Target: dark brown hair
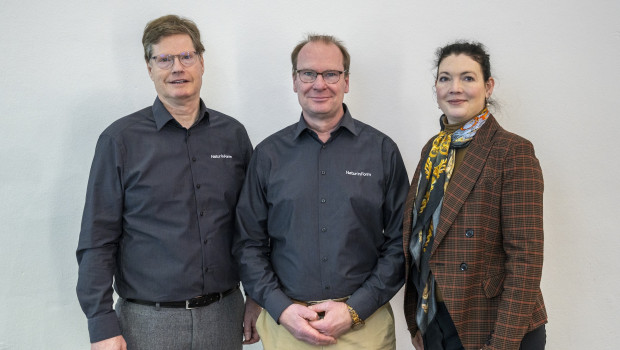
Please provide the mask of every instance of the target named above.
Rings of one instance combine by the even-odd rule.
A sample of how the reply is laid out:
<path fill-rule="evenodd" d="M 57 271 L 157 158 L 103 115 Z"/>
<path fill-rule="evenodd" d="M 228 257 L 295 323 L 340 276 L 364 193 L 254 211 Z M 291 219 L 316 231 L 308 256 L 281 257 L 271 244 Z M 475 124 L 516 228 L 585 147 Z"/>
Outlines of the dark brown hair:
<path fill-rule="evenodd" d="M 486 51 L 484 45 L 478 42 L 457 41 L 437 49 L 435 62 L 437 71 L 436 76 L 437 77 L 439 66 L 444 59 L 449 56 L 463 54 L 471 58 L 480 65 L 483 74 L 484 82 L 488 81 L 491 76 L 491 70 L 490 57 Z"/>

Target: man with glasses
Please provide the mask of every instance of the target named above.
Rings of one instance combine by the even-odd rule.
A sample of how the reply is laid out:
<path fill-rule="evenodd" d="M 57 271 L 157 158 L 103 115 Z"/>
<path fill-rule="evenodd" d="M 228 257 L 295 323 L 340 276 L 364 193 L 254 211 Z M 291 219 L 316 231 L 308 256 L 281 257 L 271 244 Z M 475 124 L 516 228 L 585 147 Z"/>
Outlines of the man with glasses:
<path fill-rule="evenodd" d="M 239 278 L 231 247 L 234 230 L 234 211 L 252 151 L 251 143 L 243 126 L 233 118 L 206 107 L 200 97 L 204 66 L 202 45 L 198 29 L 192 21 L 172 15 L 150 21 L 144 29 L 143 43 L 148 73 L 154 83 L 157 96 L 153 105 L 114 122 L 99 136 L 91 169 L 77 253 L 79 268 L 77 296 L 87 317 L 92 349 L 241 349 L 244 336 L 246 344 L 259 341 L 254 324 L 261 308 L 249 299 L 245 305 L 239 287 Z M 120 298 L 113 310 L 112 281 Z"/>
<path fill-rule="evenodd" d="M 296 46 L 291 55 L 293 86 L 302 109 L 301 117 L 298 122 L 272 135 L 258 145 L 252 157 L 237 208 L 237 231 L 233 251 L 240 264 L 241 277 L 246 292 L 264 308 L 257 322 L 257 328 L 265 349 L 309 349 L 332 344 L 329 349 L 395 349 L 394 318 L 388 302 L 404 283 L 404 259 L 402 245 L 402 210 L 408 187 L 408 177 L 398 148 L 390 138 L 373 128 L 353 118 L 343 99 L 349 88 L 350 56 L 341 42 L 330 36 L 311 35 Z"/>

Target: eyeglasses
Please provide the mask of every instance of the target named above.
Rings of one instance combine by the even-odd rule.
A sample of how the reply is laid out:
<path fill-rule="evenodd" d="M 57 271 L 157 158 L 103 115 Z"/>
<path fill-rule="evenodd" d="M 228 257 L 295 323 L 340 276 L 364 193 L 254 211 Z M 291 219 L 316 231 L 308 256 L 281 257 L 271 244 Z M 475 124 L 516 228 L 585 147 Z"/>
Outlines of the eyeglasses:
<path fill-rule="evenodd" d="M 340 79 L 340 75 L 341 75 L 347 71 L 330 70 L 322 72 L 317 72 L 313 70 L 296 70 L 300 80 L 305 83 L 311 83 L 316 80 L 318 75 L 321 75 L 324 81 L 329 84 L 333 84 L 337 83 Z"/>
<path fill-rule="evenodd" d="M 198 52 L 192 51 L 194 52 L 183 52 L 177 55 L 173 55 L 165 54 L 160 55 L 151 57 L 151 59 L 155 61 L 159 68 L 164 69 L 168 69 L 172 67 L 174 62 L 174 59 L 178 57 L 179 61 L 183 66 L 188 67 L 192 66 L 196 61 L 198 56 Z"/>

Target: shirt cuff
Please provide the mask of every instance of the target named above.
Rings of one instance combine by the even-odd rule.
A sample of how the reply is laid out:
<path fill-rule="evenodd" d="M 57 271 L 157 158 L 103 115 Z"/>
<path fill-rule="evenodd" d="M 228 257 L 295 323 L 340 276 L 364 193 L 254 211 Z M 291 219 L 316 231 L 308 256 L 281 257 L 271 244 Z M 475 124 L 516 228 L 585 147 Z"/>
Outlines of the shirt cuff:
<path fill-rule="evenodd" d="M 103 315 L 94 318 L 88 319 L 88 327 L 90 339 L 90 343 L 95 343 L 106 339 L 121 335 L 120 327 L 118 321 L 118 319 L 115 312 L 112 309 L 112 311 Z"/>
<path fill-rule="evenodd" d="M 354 309 L 362 320 L 365 320 L 371 316 L 375 311 L 379 309 L 382 305 L 378 305 L 374 302 L 368 302 L 374 299 L 370 297 L 370 296 L 361 289 L 353 294 L 347 301 L 346 303 Z"/>
<path fill-rule="evenodd" d="M 279 324 L 279 319 L 281 314 L 286 308 L 292 304 L 291 298 L 287 297 L 279 288 L 271 293 L 268 297 L 265 302 L 265 308 L 276 322 Z"/>

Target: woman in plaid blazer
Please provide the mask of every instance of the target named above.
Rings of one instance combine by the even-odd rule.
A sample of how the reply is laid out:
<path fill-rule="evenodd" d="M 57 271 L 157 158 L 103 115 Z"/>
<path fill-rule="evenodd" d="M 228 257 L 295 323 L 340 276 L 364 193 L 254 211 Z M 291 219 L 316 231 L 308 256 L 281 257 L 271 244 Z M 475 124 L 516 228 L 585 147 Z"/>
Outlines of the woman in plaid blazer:
<path fill-rule="evenodd" d="M 545 327 L 547 316 L 540 288 L 543 258 L 543 176 L 532 145 L 528 140 L 503 129 L 485 107 L 495 84 L 490 72 L 489 56 L 480 43 L 457 42 L 437 50 L 437 74 L 435 86 L 439 107 L 443 113 L 441 120 L 442 131 L 424 146 L 406 202 L 403 231 L 407 273 L 404 309 L 413 344 L 418 350 L 453 349 L 544 349 L 546 338 Z"/>

